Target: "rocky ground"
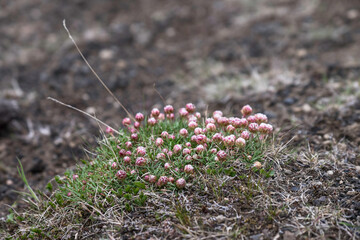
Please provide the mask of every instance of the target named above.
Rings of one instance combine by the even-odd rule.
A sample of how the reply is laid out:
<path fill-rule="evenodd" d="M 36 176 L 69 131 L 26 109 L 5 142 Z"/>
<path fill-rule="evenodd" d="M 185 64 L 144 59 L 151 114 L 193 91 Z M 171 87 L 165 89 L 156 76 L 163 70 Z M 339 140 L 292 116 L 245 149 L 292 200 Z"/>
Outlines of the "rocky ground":
<path fill-rule="evenodd" d="M 95 145 L 96 137 L 100 136 L 97 123 L 81 114 L 50 101 L 46 97 L 52 97 L 90 113 L 95 113 L 98 118 L 114 126 L 120 127 L 120 123 L 125 114 L 96 79 L 85 64 L 69 39 L 62 25 L 63 18 L 82 51 L 96 71 L 130 112 L 147 111 L 154 106 L 162 106 L 164 101 L 177 107 L 191 101 L 201 109 L 221 110 L 235 115 L 245 103 L 268 115 L 285 142 L 291 138 L 294 148 L 308 148 L 323 161 L 331 161 L 323 171 L 331 175 L 335 183 L 331 191 L 315 192 L 309 202 L 316 206 L 335 199 L 331 197 L 335 191 L 339 193 L 338 200 L 352 210 L 355 220 L 360 210 L 360 154 L 360 2 L 353 1 L 274 0 L 270 1 L 200 0 L 194 1 L 156 0 L 92 1 L 87 0 L 65 1 L 20 0 L 0 3 L 0 201 L 0 216 L 8 215 L 7 208 L 19 197 L 13 190 L 21 191 L 25 188 L 17 172 L 18 160 L 22 162 L 31 187 L 42 188 L 54 176 L 75 165 L 85 154 L 83 149 Z M 301 164 L 293 171 L 299 171 Z"/>

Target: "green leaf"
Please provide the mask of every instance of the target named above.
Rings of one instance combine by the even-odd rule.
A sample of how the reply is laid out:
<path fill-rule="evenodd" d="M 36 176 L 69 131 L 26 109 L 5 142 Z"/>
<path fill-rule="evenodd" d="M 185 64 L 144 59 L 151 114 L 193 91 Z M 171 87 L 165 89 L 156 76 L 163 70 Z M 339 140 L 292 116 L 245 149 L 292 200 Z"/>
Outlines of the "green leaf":
<path fill-rule="evenodd" d="M 133 183 L 135 184 L 134 185 L 141 189 L 145 189 L 145 184 L 141 182 L 137 181 Z"/>

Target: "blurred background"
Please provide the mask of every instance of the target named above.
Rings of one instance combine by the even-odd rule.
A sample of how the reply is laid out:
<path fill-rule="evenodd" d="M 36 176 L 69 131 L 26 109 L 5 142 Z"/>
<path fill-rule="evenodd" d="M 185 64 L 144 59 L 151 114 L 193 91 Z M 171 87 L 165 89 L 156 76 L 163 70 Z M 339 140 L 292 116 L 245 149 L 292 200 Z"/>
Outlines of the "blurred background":
<path fill-rule="evenodd" d="M 164 102 L 154 89 L 154 85 L 167 104 L 172 104 L 178 109 L 188 102 L 195 103 L 200 110 L 222 110 L 226 113 L 238 115 L 242 105 L 251 104 L 255 110 L 267 114 L 285 140 L 294 137 L 293 144 L 309 144 L 316 150 L 338 151 L 338 156 L 344 161 L 359 165 L 360 123 L 360 1 L 352 0 L 298 0 L 121 0 L 52 0 L 0 0 L 0 216 L 7 215 L 6 204 L 12 204 L 18 197 L 12 190 L 22 190 L 24 186 L 17 173 L 18 159 L 22 162 L 30 185 L 36 188 L 43 188 L 50 179 L 78 163 L 80 158 L 87 157 L 83 149 L 93 147 L 100 132 L 97 123 L 81 114 L 50 101 L 46 97 L 52 97 L 92 114 L 118 128 L 125 114 L 95 78 L 74 47 L 62 25 L 64 18 L 74 38 L 92 66 L 129 111 L 147 113 L 154 106 L 162 108 Z"/>

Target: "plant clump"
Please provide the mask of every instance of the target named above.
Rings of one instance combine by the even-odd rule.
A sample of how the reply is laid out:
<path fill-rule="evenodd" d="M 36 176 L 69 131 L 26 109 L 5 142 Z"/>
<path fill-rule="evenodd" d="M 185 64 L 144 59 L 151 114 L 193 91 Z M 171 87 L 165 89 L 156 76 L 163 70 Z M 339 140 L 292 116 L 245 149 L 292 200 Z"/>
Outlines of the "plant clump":
<path fill-rule="evenodd" d="M 186 188 L 188 184 L 195 184 L 200 175 L 226 175 L 235 176 L 240 165 L 253 169 L 257 171 L 262 168 L 263 155 L 267 140 L 274 128 L 269 124 L 266 115 L 259 113 L 253 114 L 252 108 L 248 105 L 241 108 L 241 117 L 227 117 L 220 111 L 214 111 L 211 117 L 203 117 L 196 109 L 195 104 L 189 103 L 184 108 L 180 108 L 176 118 L 174 114 L 174 107 L 170 105 L 165 106 L 163 113 L 157 108 L 152 109 L 151 113 L 148 117 L 141 113 L 137 113 L 134 119 L 126 118 L 122 120 L 123 127 L 117 135 L 110 128 L 106 128 L 106 135 L 97 150 L 97 157 L 89 162 L 84 160 L 85 166 L 79 167 L 74 173 L 68 172 L 60 183 L 60 191 L 64 199 L 75 202 L 79 200 L 84 200 L 92 203 L 97 202 L 94 197 L 105 196 L 112 192 L 119 198 L 125 198 L 131 201 L 143 190 L 154 190 L 166 189 L 179 191 Z"/>

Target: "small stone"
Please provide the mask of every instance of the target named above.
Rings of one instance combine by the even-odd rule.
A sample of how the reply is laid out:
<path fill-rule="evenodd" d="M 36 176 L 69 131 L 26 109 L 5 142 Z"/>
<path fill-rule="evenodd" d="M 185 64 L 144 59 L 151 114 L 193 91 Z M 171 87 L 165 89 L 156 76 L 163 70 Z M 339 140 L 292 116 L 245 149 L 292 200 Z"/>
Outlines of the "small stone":
<path fill-rule="evenodd" d="M 312 111 L 312 109 L 310 105 L 306 103 L 306 105 L 305 103 L 302 107 L 302 110 L 306 113 L 308 113 Z"/>
<path fill-rule="evenodd" d="M 356 166 L 356 168 L 355 166 L 356 172 L 360 173 L 360 166 Z"/>
<path fill-rule="evenodd" d="M 13 181 L 11 179 L 7 179 L 6 181 L 6 185 L 8 185 L 9 186 L 13 184 Z"/>
<path fill-rule="evenodd" d="M 328 173 L 326 174 L 329 176 L 331 176 L 335 173 L 331 170 L 330 170 L 326 172 Z"/>
<path fill-rule="evenodd" d="M 350 196 L 353 196 L 357 194 L 357 191 L 348 191 L 346 194 Z"/>

